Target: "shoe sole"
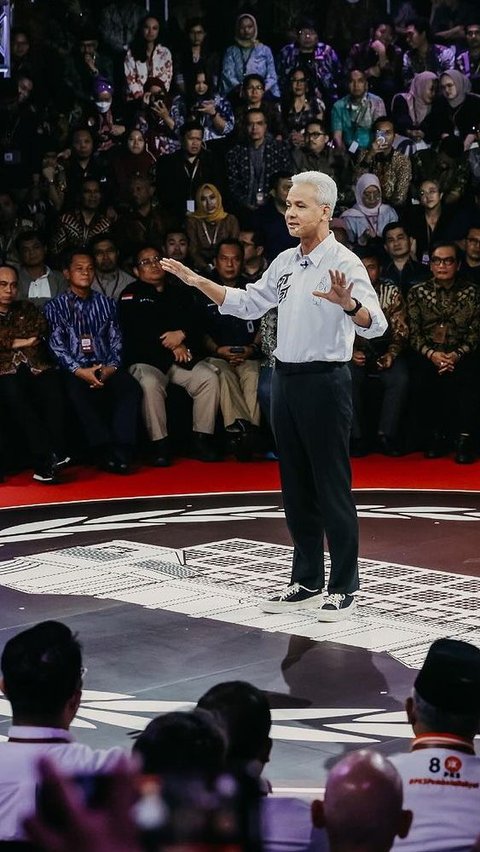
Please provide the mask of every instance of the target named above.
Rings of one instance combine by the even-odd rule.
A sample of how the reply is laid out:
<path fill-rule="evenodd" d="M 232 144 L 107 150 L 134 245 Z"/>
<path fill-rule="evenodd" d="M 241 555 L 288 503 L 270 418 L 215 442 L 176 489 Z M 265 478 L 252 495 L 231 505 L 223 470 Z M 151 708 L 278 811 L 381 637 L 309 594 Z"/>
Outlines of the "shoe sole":
<path fill-rule="evenodd" d="M 291 603 L 268 601 L 262 602 L 259 606 L 262 611 L 266 613 L 279 614 L 300 611 L 317 608 L 320 606 L 323 601 L 323 595 L 320 594 L 301 602 Z"/>
<path fill-rule="evenodd" d="M 321 610 L 318 620 L 321 622 L 330 623 L 346 620 L 352 616 L 356 609 L 356 602 L 354 601 L 348 608 L 341 610 Z"/>

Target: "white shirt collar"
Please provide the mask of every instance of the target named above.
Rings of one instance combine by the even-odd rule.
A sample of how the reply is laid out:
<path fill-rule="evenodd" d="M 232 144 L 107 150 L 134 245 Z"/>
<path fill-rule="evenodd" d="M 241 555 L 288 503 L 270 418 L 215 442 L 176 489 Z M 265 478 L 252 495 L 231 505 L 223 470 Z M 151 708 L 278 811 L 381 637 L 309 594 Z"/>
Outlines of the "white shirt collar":
<path fill-rule="evenodd" d="M 335 235 L 331 230 L 328 236 L 323 240 L 307 255 L 303 255 L 301 249 L 301 244 L 297 248 L 294 257 L 295 261 L 299 261 L 303 262 L 308 261 L 308 265 L 312 264 L 316 267 L 319 266 L 325 254 L 332 248 L 335 241 Z"/>
<path fill-rule="evenodd" d="M 34 740 L 58 738 L 70 742 L 74 741 L 74 737 L 69 731 L 62 728 L 20 725 L 11 725 L 8 731 L 8 735 L 10 738 L 30 740 Z"/>

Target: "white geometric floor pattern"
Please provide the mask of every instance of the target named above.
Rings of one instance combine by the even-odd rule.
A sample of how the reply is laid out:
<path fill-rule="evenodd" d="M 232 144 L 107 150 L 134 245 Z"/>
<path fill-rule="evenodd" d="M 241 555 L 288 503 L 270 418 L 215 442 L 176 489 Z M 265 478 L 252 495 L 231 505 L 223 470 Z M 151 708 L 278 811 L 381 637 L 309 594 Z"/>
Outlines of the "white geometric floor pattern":
<path fill-rule="evenodd" d="M 83 595 L 126 602 L 146 607 L 254 627 L 267 631 L 299 635 L 319 641 L 328 640 L 373 651 L 386 651 L 408 667 L 418 668 L 424 660 L 427 649 L 435 638 L 448 636 L 468 641 L 480 647 L 480 580 L 469 576 L 365 559 L 358 560 L 362 587 L 355 616 L 346 622 L 328 624 L 317 622 L 314 611 L 272 615 L 262 613 L 257 606 L 258 600 L 282 589 L 288 580 L 292 547 L 235 538 L 177 550 L 121 540 L 95 545 L 77 546 L 19 558 L 0 563 L 0 585 L 31 594 Z"/>

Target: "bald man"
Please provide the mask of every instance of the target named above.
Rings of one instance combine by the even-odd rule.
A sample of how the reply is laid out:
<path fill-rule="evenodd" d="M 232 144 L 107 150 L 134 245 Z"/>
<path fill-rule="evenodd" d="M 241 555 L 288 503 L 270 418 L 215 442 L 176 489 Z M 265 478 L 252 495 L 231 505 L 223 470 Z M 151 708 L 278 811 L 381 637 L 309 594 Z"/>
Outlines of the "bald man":
<path fill-rule="evenodd" d="M 312 821 L 317 828 L 326 828 L 331 852 L 389 852 L 396 837 L 405 838 L 408 834 L 412 820 L 412 811 L 403 810 L 403 789 L 401 777 L 392 764 L 379 753 L 368 750 L 359 750 L 348 754 L 334 766 L 328 776 L 324 800 L 312 802 Z"/>

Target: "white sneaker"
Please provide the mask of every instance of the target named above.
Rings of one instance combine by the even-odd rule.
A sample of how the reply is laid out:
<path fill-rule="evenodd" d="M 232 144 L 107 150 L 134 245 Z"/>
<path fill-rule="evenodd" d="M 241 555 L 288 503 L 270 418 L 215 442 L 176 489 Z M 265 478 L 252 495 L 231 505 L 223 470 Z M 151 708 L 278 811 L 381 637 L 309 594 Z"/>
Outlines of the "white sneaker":
<path fill-rule="evenodd" d="M 355 599 L 352 595 L 344 594 L 335 593 L 327 595 L 325 601 L 319 611 L 319 622 L 334 622 L 348 619 L 354 612 L 356 608 L 356 603 Z"/>
<path fill-rule="evenodd" d="M 322 599 L 322 594 L 320 589 L 310 589 L 301 585 L 297 582 L 288 586 L 285 591 L 261 603 L 260 607 L 264 612 L 271 613 L 281 613 L 318 607 Z"/>

